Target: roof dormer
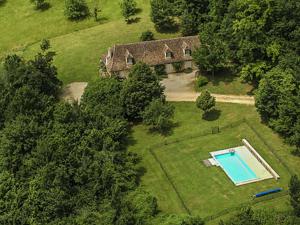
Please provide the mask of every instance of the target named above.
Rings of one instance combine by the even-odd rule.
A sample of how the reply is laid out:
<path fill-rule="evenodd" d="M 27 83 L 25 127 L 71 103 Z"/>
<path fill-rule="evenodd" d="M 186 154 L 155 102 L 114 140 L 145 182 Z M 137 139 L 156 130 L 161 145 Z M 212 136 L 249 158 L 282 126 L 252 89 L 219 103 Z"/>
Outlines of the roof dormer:
<path fill-rule="evenodd" d="M 130 53 L 128 49 L 126 49 L 125 57 L 126 61 L 126 64 L 129 65 L 133 65 L 134 63 L 134 58 L 132 54 Z"/>
<path fill-rule="evenodd" d="M 169 46 L 165 44 L 164 51 L 166 60 L 167 59 L 171 59 L 173 56 L 173 52 L 169 47 Z"/>
<path fill-rule="evenodd" d="M 182 47 L 184 55 L 185 56 L 191 56 L 192 54 L 191 48 L 184 40 Z"/>

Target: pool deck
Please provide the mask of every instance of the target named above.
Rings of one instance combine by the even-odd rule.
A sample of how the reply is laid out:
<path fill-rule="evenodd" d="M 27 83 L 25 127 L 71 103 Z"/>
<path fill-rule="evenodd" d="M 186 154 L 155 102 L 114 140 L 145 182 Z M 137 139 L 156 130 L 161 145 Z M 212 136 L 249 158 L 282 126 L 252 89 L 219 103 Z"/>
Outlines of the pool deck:
<path fill-rule="evenodd" d="M 211 156 L 213 157 L 216 162 L 217 166 L 220 166 L 226 174 L 232 181 L 236 186 L 244 185 L 247 184 L 264 180 L 269 179 L 274 177 L 258 160 L 246 146 L 240 146 L 238 147 L 230 148 L 228 149 L 210 152 Z M 240 157 L 251 169 L 256 175 L 257 177 L 256 179 L 252 179 L 245 181 L 236 183 L 231 177 L 225 169 L 220 165 L 215 157 L 215 156 L 232 152 L 232 151 L 236 152 Z"/>

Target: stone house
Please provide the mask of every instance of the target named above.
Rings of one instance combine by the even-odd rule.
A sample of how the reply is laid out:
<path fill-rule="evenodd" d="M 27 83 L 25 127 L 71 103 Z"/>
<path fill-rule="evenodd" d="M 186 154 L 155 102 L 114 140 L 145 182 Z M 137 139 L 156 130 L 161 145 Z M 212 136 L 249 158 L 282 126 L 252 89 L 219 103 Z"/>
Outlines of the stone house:
<path fill-rule="evenodd" d="M 195 65 L 192 58 L 192 52 L 200 46 L 199 36 L 190 36 L 188 37 L 182 37 L 178 38 L 149 41 L 120 45 L 116 45 L 112 47 L 108 50 L 107 54 L 102 57 L 102 64 L 104 64 L 108 75 L 116 75 L 123 78 L 126 78 L 128 74 L 130 69 L 135 63 L 139 62 L 143 62 L 147 64 L 153 68 L 159 65 L 164 65 L 167 74 L 176 72 L 174 65 L 179 62 L 182 68 L 183 69 L 191 68 L 196 69 Z"/>

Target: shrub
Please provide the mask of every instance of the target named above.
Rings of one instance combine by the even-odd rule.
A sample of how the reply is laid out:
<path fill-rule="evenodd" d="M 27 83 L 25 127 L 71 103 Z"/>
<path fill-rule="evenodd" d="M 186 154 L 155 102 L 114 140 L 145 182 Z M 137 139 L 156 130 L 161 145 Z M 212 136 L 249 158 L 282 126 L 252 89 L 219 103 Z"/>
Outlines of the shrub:
<path fill-rule="evenodd" d="M 125 19 L 125 20 L 128 24 L 130 21 L 130 17 L 136 14 L 137 10 L 137 2 L 136 4 L 135 0 L 124 0 L 122 1 L 120 7 L 121 5 L 122 14 Z"/>
<path fill-rule="evenodd" d="M 31 2 L 35 4 L 35 9 L 38 10 L 43 10 L 48 8 L 49 7 L 49 3 L 44 0 L 31 0 Z M 3 0 L 0 0 L 0 5 L 1 3 L 1 1 Z"/>
<path fill-rule="evenodd" d="M 208 113 L 210 111 L 214 108 L 215 104 L 215 97 L 211 96 L 210 92 L 209 92 L 206 90 L 201 93 L 201 95 L 197 98 L 196 102 L 196 106 L 204 111 L 204 114 Z"/>
<path fill-rule="evenodd" d="M 166 68 L 164 64 L 160 64 L 162 65 L 156 65 L 154 66 L 154 70 L 157 76 L 159 77 L 163 77 L 163 76 L 167 75 L 166 70 Z"/>
<path fill-rule="evenodd" d="M 208 84 L 208 79 L 207 78 L 203 76 L 199 76 L 196 80 L 196 84 L 197 88 L 200 88 Z"/>
<path fill-rule="evenodd" d="M 85 1 L 86 0 L 66 0 L 65 5 L 65 14 L 69 20 L 76 20 L 83 19 L 90 15 L 89 9 Z"/>
<path fill-rule="evenodd" d="M 140 38 L 141 41 L 149 41 L 154 40 L 154 36 L 153 32 L 152 32 L 148 30 L 148 31 L 143 32 Z"/>
<path fill-rule="evenodd" d="M 181 72 L 183 69 L 183 62 L 174 62 L 176 63 L 172 63 L 173 68 L 175 69 L 176 73 Z"/>

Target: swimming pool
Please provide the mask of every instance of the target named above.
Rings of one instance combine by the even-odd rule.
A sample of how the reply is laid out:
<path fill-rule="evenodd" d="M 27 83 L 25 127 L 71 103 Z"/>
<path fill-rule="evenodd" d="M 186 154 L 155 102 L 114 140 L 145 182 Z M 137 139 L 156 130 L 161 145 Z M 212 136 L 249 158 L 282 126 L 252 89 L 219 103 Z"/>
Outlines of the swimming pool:
<path fill-rule="evenodd" d="M 230 152 L 228 153 L 221 154 L 213 156 L 215 159 L 219 164 L 232 181 L 236 184 L 258 179 L 257 175 L 255 174 L 247 164 L 239 155 L 237 152 Z"/>

